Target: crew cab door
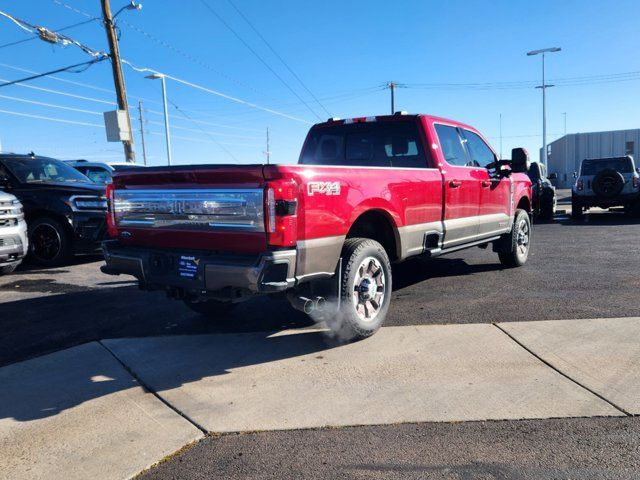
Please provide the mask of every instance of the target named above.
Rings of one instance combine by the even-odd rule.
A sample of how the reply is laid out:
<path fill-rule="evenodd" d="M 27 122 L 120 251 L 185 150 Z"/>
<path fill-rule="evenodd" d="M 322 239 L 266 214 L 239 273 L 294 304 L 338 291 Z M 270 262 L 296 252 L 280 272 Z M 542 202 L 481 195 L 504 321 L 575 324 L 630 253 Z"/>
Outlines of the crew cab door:
<path fill-rule="evenodd" d="M 504 233 L 509 229 L 511 214 L 511 197 L 512 181 L 510 177 L 500 177 L 495 174 L 495 169 L 489 168 L 496 161 L 497 156 L 480 135 L 467 129 L 461 129 L 472 167 L 479 167 L 476 171 L 480 184 L 480 196 L 478 216 L 478 239 Z"/>
<path fill-rule="evenodd" d="M 482 173 L 480 169 L 472 166 L 460 130 L 455 126 L 436 123 L 434 127 L 440 144 L 440 152 L 444 161 L 442 168 L 444 195 L 444 234 L 443 247 L 448 248 L 473 241 L 477 238 L 478 226 L 478 219 Z"/>

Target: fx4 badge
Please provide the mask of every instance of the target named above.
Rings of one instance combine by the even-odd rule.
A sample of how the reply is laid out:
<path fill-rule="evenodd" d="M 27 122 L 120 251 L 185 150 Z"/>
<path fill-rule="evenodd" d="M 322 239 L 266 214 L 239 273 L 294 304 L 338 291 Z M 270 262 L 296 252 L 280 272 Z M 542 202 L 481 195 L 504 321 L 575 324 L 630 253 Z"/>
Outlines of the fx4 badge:
<path fill-rule="evenodd" d="M 335 195 L 340 195 L 341 189 L 340 182 L 309 182 L 307 185 L 308 196 L 312 196 L 318 194 L 326 195 L 330 196 Z"/>

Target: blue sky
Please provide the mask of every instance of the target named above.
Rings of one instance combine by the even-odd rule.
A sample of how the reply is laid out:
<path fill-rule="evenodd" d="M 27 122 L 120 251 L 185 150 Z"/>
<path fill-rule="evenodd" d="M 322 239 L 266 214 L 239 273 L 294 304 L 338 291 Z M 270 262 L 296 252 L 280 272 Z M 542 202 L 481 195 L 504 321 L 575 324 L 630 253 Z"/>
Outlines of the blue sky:
<path fill-rule="evenodd" d="M 503 151 L 506 157 L 513 146 L 526 146 L 536 160 L 541 142 L 541 93 L 531 86 L 540 80 L 540 57 L 526 57 L 527 50 L 559 45 L 564 50 L 547 56 L 547 82 L 559 85 L 548 90 L 548 140 L 564 133 L 563 112 L 567 112 L 568 133 L 640 127 L 640 74 L 625 77 L 633 80 L 609 82 L 620 77 L 578 80 L 568 79 L 639 71 L 640 36 L 636 32 L 640 9 L 638 0 L 602 1 L 397 1 L 327 1 L 323 2 L 232 0 L 333 116 L 346 117 L 385 114 L 389 111 L 389 92 L 379 87 L 390 80 L 411 86 L 397 90 L 396 109 L 440 115 L 470 123 L 482 131 L 499 151 L 499 114 L 503 119 Z M 226 0 L 206 0 L 212 9 L 317 113 L 317 117 L 199 0 L 167 1 L 145 0 L 141 11 L 124 11 L 119 18 L 121 54 L 126 60 L 302 120 L 294 120 L 253 108 L 167 79 L 168 98 L 180 109 L 170 106 L 174 163 L 263 163 L 266 127 L 270 128 L 272 162 L 295 163 L 308 126 L 328 116 Z M 0 112 L 0 139 L 3 151 L 34 152 L 55 157 L 123 160 L 121 143 L 107 143 L 100 113 L 115 108 L 108 103 L 115 101 L 110 67 L 106 61 L 78 74 L 63 73 L 23 84 L 59 92 L 55 93 L 16 85 L 0 88 L 0 110 L 82 123 L 78 125 Z M 18 68 L 41 72 L 85 61 L 89 56 L 73 46 L 59 47 L 36 40 L 0 49 L 0 79 L 11 80 L 29 75 Z M 81 22 L 101 13 L 99 0 L 4 0 L 0 9 L 28 22 L 54 29 Z M 166 163 L 160 82 L 144 79 L 144 74 L 123 66 L 130 104 L 135 105 L 142 99 L 147 121 L 145 126 L 149 164 L 158 165 Z M 99 22 L 91 22 L 64 32 L 96 50 L 106 50 L 106 38 Z M 0 18 L 0 45 L 30 37 L 27 33 L 5 18 Z M 478 84 L 498 82 L 530 82 L 486 87 L 422 87 L 418 84 Z M 132 112 L 137 160 L 143 161 L 137 110 Z M 112 0 L 114 11 L 127 2 Z M 24 100 L 49 104 L 57 107 L 28 103 Z"/>

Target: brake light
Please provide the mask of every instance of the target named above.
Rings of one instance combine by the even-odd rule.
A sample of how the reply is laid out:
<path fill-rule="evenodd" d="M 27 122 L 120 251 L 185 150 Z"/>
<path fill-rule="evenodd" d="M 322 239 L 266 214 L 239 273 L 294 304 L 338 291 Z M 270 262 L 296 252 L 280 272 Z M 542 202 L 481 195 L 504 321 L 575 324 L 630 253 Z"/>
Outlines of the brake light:
<path fill-rule="evenodd" d="M 272 246 L 291 246 L 296 244 L 297 240 L 297 184 L 292 180 L 280 180 L 268 182 L 265 194 L 265 229 L 267 233 L 268 244 Z"/>
<path fill-rule="evenodd" d="M 114 207 L 114 192 L 115 188 L 113 183 L 109 183 L 106 187 L 107 207 L 107 230 L 109 235 L 114 238 L 118 236 L 118 232 L 116 227 Z"/>
<path fill-rule="evenodd" d="M 633 188 L 638 188 L 639 186 L 639 180 L 638 176 L 635 176 L 634 174 L 632 182 L 633 184 Z"/>
<path fill-rule="evenodd" d="M 579 191 L 583 191 L 584 186 L 582 178 L 577 181 L 577 190 Z"/>

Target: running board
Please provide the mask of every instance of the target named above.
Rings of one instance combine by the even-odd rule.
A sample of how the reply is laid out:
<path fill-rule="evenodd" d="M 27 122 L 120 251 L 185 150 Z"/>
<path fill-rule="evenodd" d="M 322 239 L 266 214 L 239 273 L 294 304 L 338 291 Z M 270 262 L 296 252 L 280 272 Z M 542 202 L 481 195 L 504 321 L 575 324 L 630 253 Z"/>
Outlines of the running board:
<path fill-rule="evenodd" d="M 469 243 L 467 243 L 452 247 L 443 249 L 439 248 L 427 249 L 424 253 L 425 256 L 432 258 L 442 255 L 450 253 L 467 248 L 477 246 L 494 241 L 498 240 L 502 237 L 498 236 L 493 236 Z"/>

